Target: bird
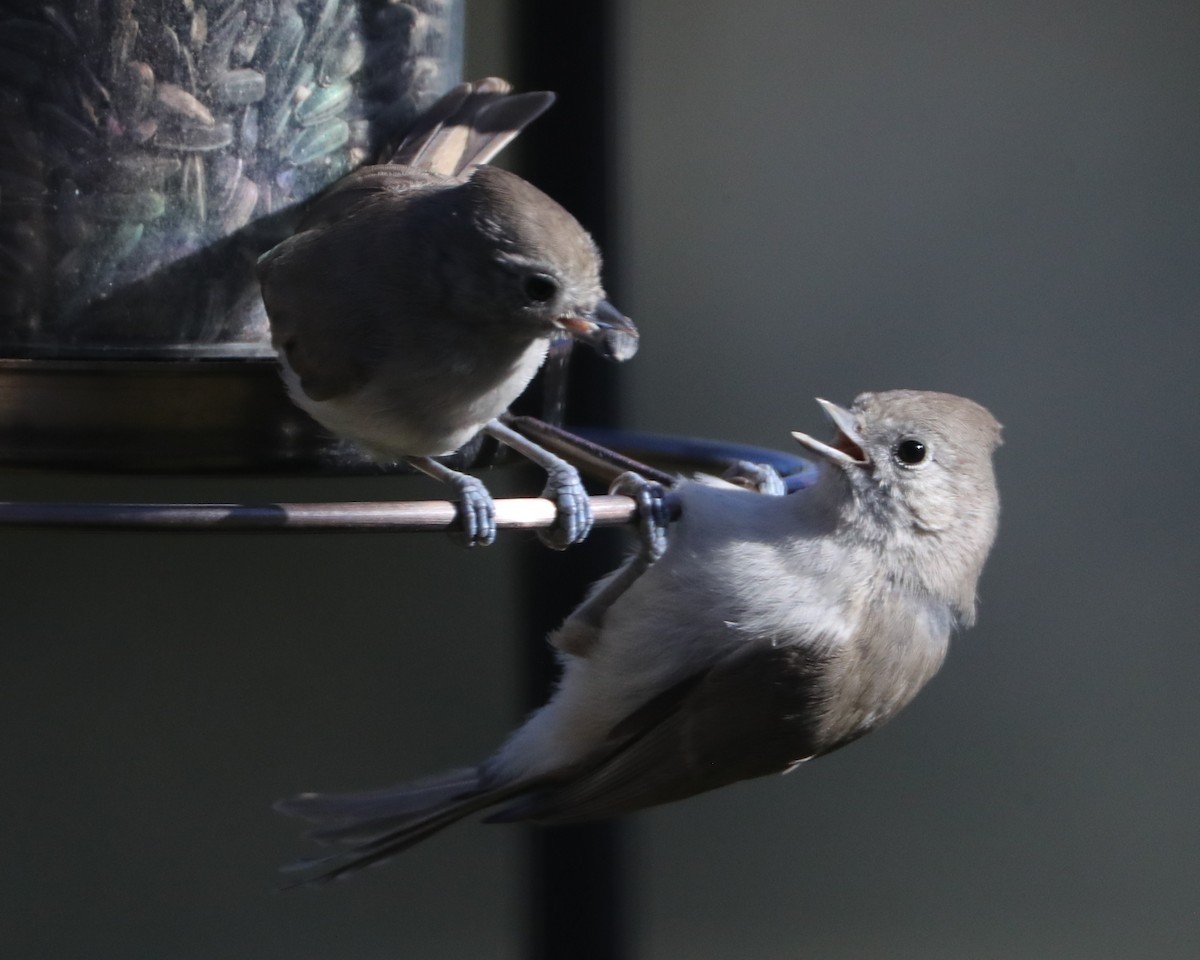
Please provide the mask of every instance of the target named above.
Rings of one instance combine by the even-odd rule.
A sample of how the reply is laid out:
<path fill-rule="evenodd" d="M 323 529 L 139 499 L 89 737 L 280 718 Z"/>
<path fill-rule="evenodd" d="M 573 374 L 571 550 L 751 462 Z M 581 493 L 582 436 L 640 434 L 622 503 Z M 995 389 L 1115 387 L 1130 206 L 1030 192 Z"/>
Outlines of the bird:
<path fill-rule="evenodd" d="M 507 81 L 491 77 L 454 87 L 420 116 L 386 163 L 365 165 L 331 185 L 304 213 L 294 233 L 261 256 L 255 269 L 289 397 L 330 432 L 352 441 L 381 463 L 401 461 L 458 489 L 463 540 L 469 545 L 492 543 L 495 536 L 494 504 L 483 483 L 432 458 L 452 454 L 482 431 L 533 460 L 549 473 L 544 496 L 557 502 L 557 520 L 544 542 L 560 549 L 585 538 L 591 526 L 590 504 L 576 469 L 508 427 L 500 419 L 542 365 L 552 340 L 567 338 L 588 344 L 608 359 L 624 361 L 637 352 L 638 330 L 607 300 L 601 280 L 601 254 L 589 233 L 557 202 L 515 174 L 486 164 L 555 100 L 551 92 L 514 93 Z"/>
<path fill-rule="evenodd" d="M 685 798 L 741 780 L 785 772 L 853 742 L 896 716 L 941 667 L 952 632 L 975 622 L 977 582 L 996 535 L 1000 507 L 992 460 L 1002 429 L 985 407 L 963 397 L 927 391 L 899 390 L 860 394 L 849 408 L 819 400 L 835 431 L 828 443 L 801 432 L 792 434 L 818 465 L 811 485 L 783 496 L 683 479 L 669 494 L 678 500 L 678 515 L 663 545 L 638 551 L 594 588 L 550 638 L 562 667 L 553 695 L 483 763 L 393 787 L 363 793 L 303 794 L 277 803 L 278 811 L 315 823 L 307 836 L 336 850 L 298 863 L 302 884 L 321 883 L 386 860 L 467 815 L 490 808 L 489 822 L 572 823 L 611 817 Z"/>

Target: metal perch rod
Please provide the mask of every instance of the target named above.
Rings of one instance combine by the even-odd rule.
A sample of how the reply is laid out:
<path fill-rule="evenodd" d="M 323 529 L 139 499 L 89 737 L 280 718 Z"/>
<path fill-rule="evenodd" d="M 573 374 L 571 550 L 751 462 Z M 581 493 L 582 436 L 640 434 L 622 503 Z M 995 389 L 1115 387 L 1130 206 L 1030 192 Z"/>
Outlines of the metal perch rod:
<path fill-rule="evenodd" d="M 458 524 L 456 504 L 445 500 L 241 504 L 213 503 L 0 502 L 0 526 L 61 527 L 140 530 L 448 532 Z M 652 459 L 668 459 L 684 470 L 698 469 L 718 472 L 738 459 L 771 464 L 784 475 L 791 490 L 811 483 L 814 468 L 801 457 L 768 449 L 710 441 L 654 435 L 596 432 L 585 438 L 530 418 L 512 418 L 509 423 L 577 463 L 586 472 L 608 481 L 624 470 L 634 469 L 669 486 L 676 477 L 596 442 L 597 438 Z M 515 498 L 495 501 L 498 529 L 548 529 L 557 517 L 553 502 L 540 498 Z M 596 527 L 632 524 L 638 511 L 634 500 L 624 495 L 590 496 Z M 674 516 L 677 509 L 668 493 L 668 507 Z"/>
<path fill-rule="evenodd" d="M 0 502 L 0 526 L 20 526 L 168 530 L 309 531 L 372 531 L 445 532 L 454 529 L 457 521 L 456 504 L 442 500 L 419 501 L 240 504 L 196 503 Z M 553 502 L 538 497 L 496 500 L 497 527 L 505 529 L 535 529 L 551 527 L 557 514 Z M 630 523 L 636 515 L 636 503 L 626 496 L 595 496 L 590 498 L 596 526 L 617 526 Z"/>

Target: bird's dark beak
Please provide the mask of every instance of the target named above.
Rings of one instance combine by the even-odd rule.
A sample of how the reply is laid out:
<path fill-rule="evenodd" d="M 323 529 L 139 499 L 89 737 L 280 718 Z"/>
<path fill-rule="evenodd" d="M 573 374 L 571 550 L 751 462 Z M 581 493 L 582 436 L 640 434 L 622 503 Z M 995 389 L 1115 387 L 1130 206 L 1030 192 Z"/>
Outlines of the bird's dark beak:
<path fill-rule="evenodd" d="M 835 427 L 837 434 L 833 444 L 826 444 L 804 433 L 793 432 L 793 437 L 810 451 L 836 464 L 844 466 L 868 466 L 871 461 L 863 446 L 863 441 L 858 429 L 855 417 L 850 411 L 828 401 L 817 398 L 818 402 Z"/>
<path fill-rule="evenodd" d="M 602 300 L 589 314 L 565 316 L 558 318 L 558 323 L 576 340 L 590 346 L 606 359 L 621 362 L 628 360 L 636 354 L 639 343 L 639 333 L 631 320 L 623 315 L 606 300 Z"/>

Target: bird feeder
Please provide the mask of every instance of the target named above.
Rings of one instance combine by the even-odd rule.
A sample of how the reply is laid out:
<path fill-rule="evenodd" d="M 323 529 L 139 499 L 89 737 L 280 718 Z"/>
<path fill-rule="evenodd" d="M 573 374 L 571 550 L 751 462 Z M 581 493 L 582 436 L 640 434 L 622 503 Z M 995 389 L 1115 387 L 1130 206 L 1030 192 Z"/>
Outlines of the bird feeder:
<path fill-rule="evenodd" d="M 431 100 L 457 82 L 461 74 L 462 8 L 461 0 L 216 0 L 84 0 L 71 4 L 15 0 L 0 7 L 0 463 L 189 471 L 312 467 L 333 455 L 332 445 L 289 405 L 277 383 L 266 318 L 253 271 L 257 257 L 289 234 L 309 197 L 381 150 Z"/>

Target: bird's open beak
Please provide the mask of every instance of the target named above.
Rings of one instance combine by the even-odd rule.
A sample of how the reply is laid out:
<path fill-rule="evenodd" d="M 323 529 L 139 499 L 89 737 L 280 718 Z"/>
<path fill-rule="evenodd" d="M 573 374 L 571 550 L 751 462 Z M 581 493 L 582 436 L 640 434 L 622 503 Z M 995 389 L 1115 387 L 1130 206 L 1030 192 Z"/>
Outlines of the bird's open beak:
<path fill-rule="evenodd" d="M 590 314 L 558 317 L 558 323 L 577 341 L 588 344 L 606 359 L 622 362 L 636 355 L 639 343 L 639 333 L 631 320 L 623 315 L 606 300 L 602 300 Z"/>
<path fill-rule="evenodd" d="M 870 464 L 870 458 L 864 450 L 862 437 L 859 433 L 854 415 L 844 408 L 825 400 L 817 398 L 818 402 L 835 427 L 837 434 L 832 445 L 819 441 L 804 433 L 793 432 L 793 437 L 806 448 L 824 458 L 840 465 L 866 466 Z"/>

